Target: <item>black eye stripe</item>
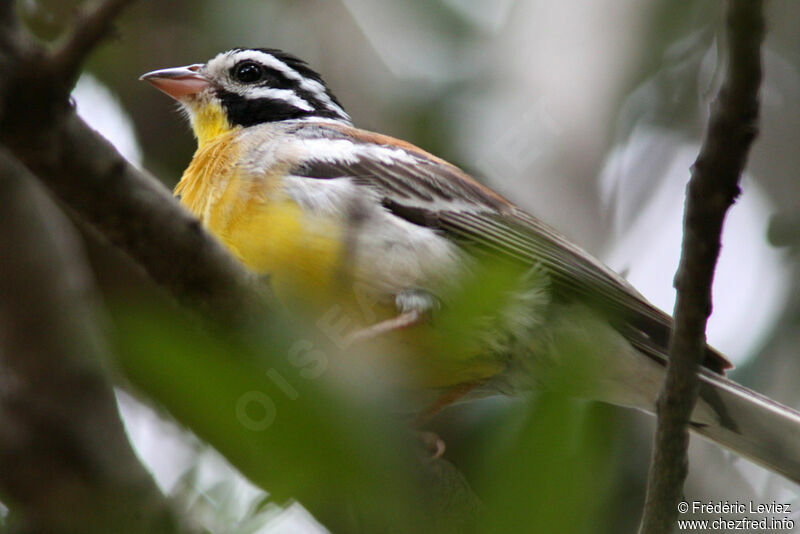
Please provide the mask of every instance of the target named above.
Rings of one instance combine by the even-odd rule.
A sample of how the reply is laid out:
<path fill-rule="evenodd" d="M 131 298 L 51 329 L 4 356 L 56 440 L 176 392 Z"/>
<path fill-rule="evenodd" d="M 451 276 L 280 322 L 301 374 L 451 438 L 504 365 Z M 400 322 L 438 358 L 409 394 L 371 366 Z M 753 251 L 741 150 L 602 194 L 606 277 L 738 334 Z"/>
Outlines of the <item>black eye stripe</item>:
<path fill-rule="evenodd" d="M 289 103 L 278 99 L 266 98 L 251 99 L 236 93 L 221 90 L 217 93 L 227 112 L 228 118 L 232 124 L 247 126 L 269 122 L 301 118 L 309 116 L 325 117 L 334 119 L 339 118 L 336 114 L 327 110 L 317 109 L 313 113 L 296 107 Z"/>
<path fill-rule="evenodd" d="M 263 73 L 262 82 L 258 85 L 280 88 L 292 88 L 296 86 L 297 82 L 287 78 L 284 73 L 270 67 L 262 67 Z"/>
<path fill-rule="evenodd" d="M 290 78 L 284 73 L 274 68 L 266 66 L 250 60 L 245 60 L 234 65 L 229 72 L 230 77 L 237 83 L 251 84 L 258 87 L 272 87 L 282 89 L 295 89 L 299 88 L 301 81 Z M 247 76 L 248 74 L 253 73 L 257 69 L 259 76 Z M 245 77 L 242 76 L 244 70 Z"/>

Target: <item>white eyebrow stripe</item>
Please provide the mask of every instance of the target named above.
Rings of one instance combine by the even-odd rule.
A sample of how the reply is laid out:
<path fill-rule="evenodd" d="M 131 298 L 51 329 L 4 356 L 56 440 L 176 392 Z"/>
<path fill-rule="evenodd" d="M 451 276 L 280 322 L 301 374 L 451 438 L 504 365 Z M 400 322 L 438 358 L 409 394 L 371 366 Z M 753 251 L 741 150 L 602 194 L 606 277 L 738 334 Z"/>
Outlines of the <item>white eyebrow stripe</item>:
<path fill-rule="evenodd" d="M 238 51 L 231 55 L 232 58 L 235 57 L 236 61 L 245 60 L 251 60 L 284 73 L 288 77 L 295 80 L 299 80 L 303 78 L 296 70 L 274 56 L 257 50 L 247 50 L 243 51 Z"/>
<path fill-rule="evenodd" d="M 338 105 L 330 98 L 324 85 L 315 80 L 309 79 L 303 76 L 297 71 L 284 62 L 272 55 L 262 52 L 254 50 L 248 50 L 246 51 L 239 51 L 232 55 L 238 60 L 252 60 L 274 69 L 282 73 L 292 80 L 298 81 L 301 88 L 308 91 L 322 103 L 326 108 L 340 116 L 349 120 L 349 115 Z"/>
<path fill-rule="evenodd" d="M 314 109 L 306 100 L 298 96 L 294 91 L 287 89 L 280 89 L 268 87 L 251 87 L 242 93 L 242 96 L 257 98 L 266 98 L 283 101 L 305 111 L 313 111 Z"/>

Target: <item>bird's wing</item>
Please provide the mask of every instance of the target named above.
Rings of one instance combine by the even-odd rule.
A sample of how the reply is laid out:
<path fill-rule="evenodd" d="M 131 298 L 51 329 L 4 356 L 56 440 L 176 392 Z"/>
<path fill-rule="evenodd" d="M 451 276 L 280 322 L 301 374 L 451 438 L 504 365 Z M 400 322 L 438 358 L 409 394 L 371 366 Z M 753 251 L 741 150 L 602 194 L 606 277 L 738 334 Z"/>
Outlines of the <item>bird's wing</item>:
<path fill-rule="evenodd" d="M 413 223 L 437 229 L 461 242 L 467 241 L 498 254 L 529 264 L 539 264 L 548 270 L 557 289 L 571 296 L 578 297 L 606 311 L 619 331 L 644 353 L 659 358 L 664 357 L 672 322 L 671 317 L 648 302 L 623 278 L 547 225 L 518 208 L 514 204 L 478 182 L 456 167 L 408 143 L 389 137 L 341 125 L 314 125 L 309 133 L 309 142 L 339 141 L 338 150 L 325 151 L 311 150 L 306 153 L 321 153 L 320 159 L 306 159 L 290 172 L 295 175 L 325 179 L 337 177 L 347 177 L 378 192 L 385 208 L 395 215 Z M 720 373 L 733 366 L 724 357 L 709 347 L 704 365 Z"/>

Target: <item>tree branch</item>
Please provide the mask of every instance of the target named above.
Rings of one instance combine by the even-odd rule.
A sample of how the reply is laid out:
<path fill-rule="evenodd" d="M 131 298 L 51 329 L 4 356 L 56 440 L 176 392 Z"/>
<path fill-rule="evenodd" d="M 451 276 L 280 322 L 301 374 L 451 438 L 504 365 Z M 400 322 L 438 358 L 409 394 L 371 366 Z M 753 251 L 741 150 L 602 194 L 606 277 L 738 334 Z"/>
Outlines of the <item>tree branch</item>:
<path fill-rule="evenodd" d="M 90 8 L 86 7 L 81 10 L 70 32 L 63 38 L 58 46 L 51 52 L 49 60 L 55 79 L 64 83 L 69 90 L 80 75 L 81 68 L 86 58 L 92 51 L 110 32 L 116 18 L 123 9 L 136 0 L 103 0 Z"/>
<path fill-rule="evenodd" d="M 216 241 L 203 231 L 197 220 L 179 206 L 168 190 L 149 174 L 136 169 L 117 153 L 113 146 L 84 123 L 67 104 L 67 93 L 61 94 L 58 88 L 67 82 L 53 79 L 51 69 L 40 69 L 41 61 L 48 56 L 40 47 L 35 47 L 27 34 L 21 33 L 17 38 L 0 42 L 0 63 L 4 68 L 3 84 L 0 90 L 0 139 L 28 169 L 38 176 L 59 198 L 113 243 L 128 253 L 157 282 L 183 303 L 203 311 L 218 320 L 228 323 L 263 317 L 262 285 Z M 62 75 L 71 76 L 81 60 L 105 33 L 114 15 L 131 0 L 109 0 L 84 17 L 90 28 L 76 29 L 55 56 L 63 66 Z"/>
<path fill-rule="evenodd" d="M 95 321 L 89 272 L 76 251 L 78 240 L 67 221 L 24 168 L 4 150 L 0 151 L 0 256 L 0 333 L 0 491 L 11 508 L 18 532 L 189 532 L 180 526 L 168 504 L 130 448 L 116 408 L 114 395 L 102 372 L 103 341 Z"/>
<path fill-rule="evenodd" d="M 259 295 L 262 290 L 255 277 L 242 266 L 214 239 L 203 230 L 196 219 L 180 207 L 167 189 L 152 176 L 133 167 L 118 154 L 113 146 L 91 129 L 72 111 L 48 124 L 41 124 L 27 136 L 0 134 L 0 139 L 67 205 L 96 228 L 112 243 L 123 249 L 157 282 L 183 303 L 227 323 L 239 322 L 262 316 L 264 311 Z"/>
<path fill-rule="evenodd" d="M 725 214 L 740 192 L 738 182 L 745 165 L 750 146 L 756 135 L 759 106 L 758 91 L 761 80 L 760 46 L 765 35 L 761 0 L 729 0 L 727 18 L 728 46 L 728 62 L 725 79 L 716 100 L 712 104 L 708 130 L 688 184 L 681 260 L 675 279 L 677 298 L 674 313 L 675 322 L 670 341 L 670 356 L 665 383 L 658 400 L 658 419 L 645 508 L 640 530 L 641 534 L 670 533 L 677 516 L 677 507 L 687 472 L 688 422 L 698 394 L 699 383 L 697 373 L 705 351 L 705 326 L 711 311 L 711 289 L 714 271 L 720 248 L 720 238 Z"/>

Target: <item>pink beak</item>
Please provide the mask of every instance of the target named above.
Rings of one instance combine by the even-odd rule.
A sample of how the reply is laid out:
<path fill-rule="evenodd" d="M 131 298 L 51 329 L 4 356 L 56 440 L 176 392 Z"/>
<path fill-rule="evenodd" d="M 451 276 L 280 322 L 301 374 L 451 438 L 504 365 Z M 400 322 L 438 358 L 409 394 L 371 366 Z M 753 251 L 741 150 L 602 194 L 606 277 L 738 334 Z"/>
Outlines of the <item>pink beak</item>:
<path fill-rule="evenodd" d="M 180 100 L 185 97 L 196 94 L 205 89 L 211 86 L 211 82 L 199 73 L 202 64 L 189 65 L 189 66 L 156 70 L 142 75 L 139 79 L 149 82 L 158 89 L 175 99 Z"/>

